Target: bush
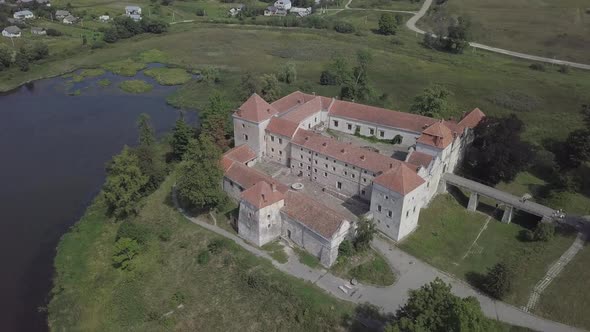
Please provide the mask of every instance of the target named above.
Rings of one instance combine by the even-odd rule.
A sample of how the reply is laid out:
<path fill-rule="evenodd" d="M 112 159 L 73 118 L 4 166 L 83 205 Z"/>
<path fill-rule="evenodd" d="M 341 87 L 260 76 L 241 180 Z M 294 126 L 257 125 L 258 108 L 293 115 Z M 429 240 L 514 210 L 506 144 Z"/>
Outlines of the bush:
<path fill-rule="evenodd" d="M 170 240 L 172 236 L 173 233 L 171 228 L 167 226 L 163 226 L 162 229 L 160 229 L 158 236 L 158 238 L 162 241 L 166 242 Z"/>
<path fill-rule="evenodd" d="M 533 233 L 533 239 L 536 241 L 544 241 L 546 242 L 552 239 L 555 234 L 555 226 L 553 223 L 545 222 L 540 222 L 535 229 Z"/>
<path fill-rule="evenodd" d="M 354 241 L 354 248 L 358 251 L 363 251 L 369 249 L 372 241 L 377 231 L 373 220 L 367 219 L 361 219 L 358 223 L 358 227 L 356 231 L 356 235 Z"/>
<path fill-rule="evenodd" d="M 197 16 L 201 17 L 206 16 L 206 13 L 204 9 L 202 8 L 198 8 L 196 11 L 196 16 Z"/>
<path fill-rule="evenodd" d="M 355 31 L 355 27 L 351 24 L 347 22 L 338 22 L 334 25 L 334 29 L 336 32 L 343 33 L 352 33 Z"/>
<path fill-rule="evenodd" d="M 203 265 L 207 264 L 209 262 L 210 258 L 210 256 L 209 251 L 205 250 L 198 254 L 197 260 L 198 264 Z"/>
<path fill-rule="evenodd" d="M 93 42 L 91 46 L 91 49 L 100 49 L 106 46 L 106 45 L 105 41 L 100 40 L 96 40 L 98 41 Z"/>
<path fill-rule="evenodd" d="M 149 230 L 143 225 L 128 221 L 126 221 L 121 223 L 117 232 L 116 236 L 116 240 L 123 238 L 129 238 L 135 240 L 140 244 L 144 244 L 148 241 L 150 234 Z"/>
<path fill-rule="evenodd" d="M 60 31 L 52 28 L 48 28 L 46 31 L 46 34 L 49 36 L 61 36 L 64 34 Z"/>
<path fill-rule="evenodd" d="M 324 71 L 322 71 L 320 78 L 320 84 L 323 85 L 337 85 L 336 77 L 330 72 L 326 70 Z"/>
<path fill-rule="evenodd" d="M 219 238 L 221 239 L 216 239 L 211 241 L 207 246 L 208 251 L 212 254 L 214 255 L 220 253 L 223 249 L 227 249 L 231 248 L 233 243 L 231 240 L 223 238 Z"/>
<path fill-rule="evenodd" d="M 560 65 L 559 70 L 558 68 L 558 72 L 565 74 L 568 74 L 570 69 L 571 68 L 567 65 Z"/>
<path fill-rule="evenodd" d="M 490 268 L 483 282 L 483 290 L 492 296 L 498 299 L 502 299 L 511 289 L 512 287 L 513 271 L 506 265 L 502 263 L 499 263 Z"/>
<path fill-rule="evenodd" d="M 529 66 L 530 69 L 538 71 L 545 71 L 545 66 L 543 64 L 539 63 L 534 63 Z"/>
<path fill-rule="evenodd" d="M 352 241 L 348 240 L 345 240 L 341 242 L 341 243 L 338 250 L 338 256 L 341 257 L 349 257 L 353 255 L 354 253 L 354 247 Z"/>
<path fill-rule="evenodd" d="M 383 13 L 380 17 L 378 24 L 379 28 L 378 30 L 380 34 L 387 35 L 392 35 L 396 34 L 397 30 L 397 21 L 393 14 L 389 13 Z"/>
<path fill-rule="evenodd" d="M 125 270 L 129 270 L 132 268 L 131 263 L 134 257 L 138 255 L 140 250 L 140 246 L 137 241 L 129 238 L 120 238 L 115 244 L 115 252 L 112 258 L 114 266 L 121 269 Z"/>

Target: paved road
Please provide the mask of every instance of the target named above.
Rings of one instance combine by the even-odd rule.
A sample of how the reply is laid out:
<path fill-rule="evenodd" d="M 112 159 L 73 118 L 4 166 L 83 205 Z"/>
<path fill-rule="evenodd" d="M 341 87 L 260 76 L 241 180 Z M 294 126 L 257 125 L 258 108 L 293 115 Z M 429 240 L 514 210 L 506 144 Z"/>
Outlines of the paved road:
<path fill-rule="evenodd" d="M 291 259 L 285 264 L 279 263 L 273 259 L 264 251 L 248 244 L 238 236 L 216 226 L 209 224 L 204 216 L 192 217 L 186 214 L 183 209 L 177 208 L 188 220 L 202 227 L 232 240 L 254 255 L 269 259 L 276 268 L 284 272 L 305 280 L 310 281 L 334 296 L 343 300 L 359 303 L 369 302 L 381 307 L 388 312 L 394 312 L 407 301 L 409 290 L 416 289 L 438 277 L 451 284 L 453 293 L 462 297 L 473 296 L 478 299 L 485 315 L 490 318 L 539 331 L 565 332 L 570 331 L 583 331 L 560 323 L 547 320 L 525 312 L 513 306 L 492 299 L 479 293 L 468 285 L 442 272 L 393 246 L 389 241 L 381 238 L 376 238 L 373 243 L 373 247 L 384 255 L 390 265 L 397 275 L 398 279 L 394 285 L 387 287 L 377 287 L 365 285 L 358 285 L 356 289 L 345 294 L 339 287 L 349 285 L 348 281 L 335 276 L 323 269 L 312 269 L 302 264 L 296 259 Z M 174 194 L 174 203 L 178 207 L 177 199 Z"/>
<path fill-rule="evenodd" d="M 549 58 L 526 54 L 494 47 L 489 46 L 474 42 L 470 42 L 469 45 L 475 48 L 524 59 L 560 65 L 565 65 L 576 68 L 590 70 L 590 65 L 586 64 L 572 62 Z M 406 27 L 415 32 L 421 34 L 425 34 L 426 32 L 417 27 L 416 24 L 427 12 L 432 3 L 432 0 L 425 0 L 420 10 L 406 22 Z"/>

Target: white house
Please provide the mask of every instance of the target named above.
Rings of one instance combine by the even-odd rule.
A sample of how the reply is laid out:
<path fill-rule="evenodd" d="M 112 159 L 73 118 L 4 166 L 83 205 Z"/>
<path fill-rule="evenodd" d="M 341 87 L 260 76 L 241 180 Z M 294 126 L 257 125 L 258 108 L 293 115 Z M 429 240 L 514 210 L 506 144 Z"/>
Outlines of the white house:
<path fill-rule="evenodd" d="M 67 24 L 72 24 L 76 23 L 78 19 L 75 17 L 71 15 L 69 15 L 64 18 L 63 17 L 62 23 Z"/>
<path fill-rule="evenodd" d="M 46 35 L 47 33 L 45 28 L 37 27 L 32 27 L 31 29 L 31 33 L 34 35 Z"/>
<path fill-rule="evenodd" d="M 30 11 L 28 10 L 24 10 L 22 11 L 18 11 L 14 13 L 13 17 L 16 19 L 32 19 L 34 18 L 34 14 Z"/>
<path fill-rule="evenodd" d="M 280 10 L 290 10 L 292 6 L 292 4 L 290 0 L 278 0 L 274 3 L 274 7 Z"/>
<path fill-rule="evenodd" d="M 312 12 L 312 8 L 310 7 L 306 8 L 296 7 L 291 7 L 291 8 L 289 11 L 289 12 L 297 15 L 300 17 L 302 17 L 310 15 Z"/>
<path fill-rule="evenodd" d="M 63 20 L 66 17 L 71 15 L 69 11 L 63 10 L 56 10 L 55 14 L 55 18 L 59 20 Z"/>
<path fill-rule="evenodd" d="M 103 22 L 108 22 L 110 20 L 110 16 L 106 15 L 100 15 L 98 19 L 99 21 L 105 23 Z"/>
<path fill-rule="evenodd" d="M 10 38 L 21 37 L 21 29 L 16 26 L 8 26 L 10 27 L 6 27 L 2 32 L 2 36 Z"/>
<path fill-rule="evenodd" d="M 142 12 L 141 7 L 135 6 L 126 6 L 125 9 L 125 14 L 126 16 L 135 15 L 141 15 Z"/>

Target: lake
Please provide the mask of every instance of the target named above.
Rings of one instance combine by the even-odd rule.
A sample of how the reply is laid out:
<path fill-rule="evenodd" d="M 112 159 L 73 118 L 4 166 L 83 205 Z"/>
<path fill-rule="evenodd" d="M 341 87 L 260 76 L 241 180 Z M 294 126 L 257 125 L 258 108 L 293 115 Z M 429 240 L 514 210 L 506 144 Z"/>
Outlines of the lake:
<path fill-rule="evenodd" d="M 79 83 L 70 83 L 71 79 L 63 78 L 46 79 L 29 84 L 9 93 L 0 95 L 0 235 L 0 258 L 3 268 L 0 277 L 0 331 L 47 331 L 46 315 L 37 309 L 46 304 L 52 284 L 53 260 L 59 239 L 82 215 L 85 209 L 99 190 L 105 178 L 104 164 L 126 144 L 135 145 L 137 141 L 136 120 L 141 113 L 149 114 L 156 133 L 160 135 L 172 128 L 180 112 L 165 103 L 165 97 L 176 88 L 161 86 L 141 73 L 136 76 L 155 85 L 153 91 L 147 94 L 133 95 L 119 91 L 117 83 L 129 79 L 107 73 L 101 77 L 91 78 Z M 107 87 L 100 87 L 97 80 L 107 78 L 114 84 Z M 196 124 L 196 117 L 194 111 L 186 117 L 191 124 Z"/>

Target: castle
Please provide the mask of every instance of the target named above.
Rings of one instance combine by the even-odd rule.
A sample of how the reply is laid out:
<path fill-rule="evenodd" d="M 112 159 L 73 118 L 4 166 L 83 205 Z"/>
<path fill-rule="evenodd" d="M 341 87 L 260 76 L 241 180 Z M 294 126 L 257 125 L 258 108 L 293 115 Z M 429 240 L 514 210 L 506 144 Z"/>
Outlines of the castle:
<path fill-rule="evenodd" d="M 255 93 L 233 113 L 235 148 L 225 153 L 221 161 L 224 172 L 223 189 L 240 204 L 237 225 L 239 235 L 253 244 L 261 246 L 280 237 L 290 240 L 318 258 L 324 266 L 331 266 L 336 260 L 340 243 L 355 230 L 355 221 L 321 203 L 317 197 L 312 197 L 252 167 L 257 163 L 279 164 L 293 175 L 321 186 L 327 196 L 331 194 L 341 198 L 354 198 L 371 204 L 365 217 L 372 218 L 378 229 L 396 241 L 403 239 L 416 228 L 420 212 L 439 191 L 445 191 L 438 186 L 444 172 L 453 172 L 472 138 L 472 130 L 485 116 L 478 108 L 461 117 L 460 121 L 441 120 L 354 103 L 326 97 L 294 92 L 270 104 Z M 401 146 L 407 146 L 407 156 L 402 160 L 336 139 L 326 134 L 335 132 L 392 141 Z"/>

